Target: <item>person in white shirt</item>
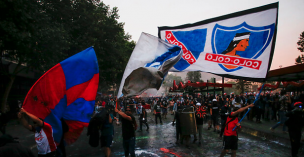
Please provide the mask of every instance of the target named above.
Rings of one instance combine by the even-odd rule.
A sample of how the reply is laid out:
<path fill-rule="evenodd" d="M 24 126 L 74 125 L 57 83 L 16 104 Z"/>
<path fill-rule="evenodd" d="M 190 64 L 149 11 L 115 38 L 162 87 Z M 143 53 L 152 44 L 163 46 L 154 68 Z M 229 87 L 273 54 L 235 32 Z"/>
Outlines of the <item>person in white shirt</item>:
<path fill-rule="evenodd" d="M 20 120 L 23 126 L 29 130 L 34 132 L 35 134 L 35 140 L 37 144 L 38 153 L 38 157 L 55 157 L 56 155 L 56 151 L 57 147 L 53 137 L 53 130 L 51 125 L 45 122 L 41 119 L 21 108 L 19 114 L 18 112 L 18 117 Z M 25 117 L 26 116 L 27 116 L 32 120 L 34 124 L 32 125 L 29 124 Z"/>

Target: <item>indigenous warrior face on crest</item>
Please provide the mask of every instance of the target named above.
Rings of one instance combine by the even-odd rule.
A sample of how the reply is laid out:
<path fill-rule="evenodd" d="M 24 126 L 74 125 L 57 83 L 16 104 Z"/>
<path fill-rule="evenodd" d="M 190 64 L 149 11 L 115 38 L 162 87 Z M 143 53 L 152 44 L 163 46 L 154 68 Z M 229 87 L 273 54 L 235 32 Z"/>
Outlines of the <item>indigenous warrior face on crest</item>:
<path fill-rule="evenodd" d="M 235 37 L 233 39 L 230 43 L 228 47 L 225 51 L 222 52 L 222 54 L 230 55 L 234 55 L 239 56 L 237 55 L 236 55 L 236 51 L 245 51 L 245 49 L 246 49 L 248 45 L 249 47 L 249 42 L 250 32 L 247 32 L 243 33 L 236 33 Z M 231 53 L 234 52 L 234 54 Z"/>
<path fill-rule="evenodd" d="M 249 47 L 249 42 L 250 32 L 247 32 L 243 33 L 236 33 L 235 37 L 233 39 L 230 43 L 227 49 L 221 53 L 227 55 L 241 57 L 235 53 L 237 52 L 235 51 L 245 51 L 247 47 L 248 45 Z M 237 67 L 238 66 L 228 65 L 226 63 L 225 67 L 229 69 L 233 69 Z"/>

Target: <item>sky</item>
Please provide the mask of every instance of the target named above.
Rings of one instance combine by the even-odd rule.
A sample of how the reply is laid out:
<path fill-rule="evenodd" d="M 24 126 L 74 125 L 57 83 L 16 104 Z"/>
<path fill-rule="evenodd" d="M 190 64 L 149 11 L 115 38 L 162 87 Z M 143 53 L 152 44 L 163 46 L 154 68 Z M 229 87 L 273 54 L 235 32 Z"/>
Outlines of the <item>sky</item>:
<path fill-rule="evenodd" d="M 158 27 L 165 26 L 177 26 L 189 23 L 193 23 L 224 15 L 257 7 L 272 3 L 279 2 L 278 22 L 276 44 L 272 64 L 270 70 L 277 69 L 281 67 L 286 67 L 294 65 L 296 59 L 301 53 L 297 48 L 297 42 L 299 39 L 300 35 L 304 30 L 304 8 L 303 10 L 304 0 L 224 0 L 149 0 L 103 0 L 104 3 L 112 8 L 117 7 L 119 11 L 118 13 L 120 17 L 117 21 L 125 23 L 124 28 L 125 32 L 132 36 L 132 40 L 137 42 L 142 32 L 148 33 L 155 36 L 158 36 Z"/>

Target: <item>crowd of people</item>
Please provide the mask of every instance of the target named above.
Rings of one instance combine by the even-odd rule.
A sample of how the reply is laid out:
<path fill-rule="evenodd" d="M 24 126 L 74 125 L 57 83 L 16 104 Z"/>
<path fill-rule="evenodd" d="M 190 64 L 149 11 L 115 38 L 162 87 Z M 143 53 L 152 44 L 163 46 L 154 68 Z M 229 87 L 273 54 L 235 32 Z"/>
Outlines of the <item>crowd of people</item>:
<path fill-rule="evenodd" d="M 110 156 L 111 152 L 111 147 L 114 136 L 114 121 L 122 127 L 123 147 L 125 152 L 125 156 L 135 156 L 135 140 L 136 142 L 135 131 L 142 132 L 144 123 L 147 132 L 149 131 L 148 114 L 151 110 L 154 116 L 154 121 L 152 120 L 155 124 L 163 124 L 163 120 L 167 118 L 168 113 L 173 116 L 172 124 L 176 129 L 176 144 L 185 144 L 188 148 L 192 134 L 194 140 L 191 142 L 201 145 L 203 141 L 202 137 L 203 125 L 207 125 L 207 130 L 213 130 L 223 141 L 223 150 L 220 156 L 224 156 L 231 149 L 231 156 L 236 156 L 236 150 L 238 149 L 237 140 L 237 132 L 242 128 L 238 120 L 244 116 L 245 111 L 248 111 L 246 119 L 253 122 L 254 118 L 256 123 L 262 123 L 262 121 L 273 121 L 278 123 L 269 129 L 273 132 L 279 125 L 283 125 L 282 133 L 289 133 L 292 149 L 292 156 L 296 156 L 300 147 L 301 130 L 304 125 L 303 110 L 302 108 L 304 99 L 304 94 L 295 95 L 281 90 L 281 93 L 263 93 L 258 97 L 252 93 L 236 95 L 232 94 L 228 95 L 208 95 L 175 95 L 163 97 L 152 97 L 148 98 L 134 97 L 127 98 L 123 97 L 118 99 L 114 97 L 99 97 L 96 101 L 92 119 L 100 114 L 105 114 L 104 122 L 98 127 L 99 141 L 97 141 L 104 150 L 105 156 Z M 21 108 L 18 117 L 23 126 L 34 133 L 37 144 L 38 152 L 38 156 L 66 156 L 64 147 L 57 146 L 52 140 L 50 126 L 41 119 L 40 119 Z M 194 114 L 196 131 L 191 134 L 184 131 L 185 124 L 181 122 L 182 111 L 189 108 Z M 34 122 L 32 125 L 28 121 L 29 119 Z M 134 115 L 138 115 L 138 123 L 137 121 Z M 6 134 L 4 138 L 10 138 Z M 139 129 L 137 125 L 139 122 Z M 4 135 L 3 129 L 1 130 Z M 106 112 L 101 111 L 106 110 Z"/>
<path fill-rule="evenodd" d="M 193 107 L 195 114 L 197 131 L 199 135 L 198 139 L 196 134 L 193 135 L 194 139 L 193 143 L 196 143 L 197 139 L 199 146 L 202 142 L 202 132 L 203 124 L 207 122 L 208 130 L 213 129 L 213 131 L 219 134 L 219 138 L 223 139 L 224 150 L 220 156 L 224 156 L 230 148 L 232 156 L 235 156 L 237 148 L 236 130 L 240 130 L 239 118 L 240 120 L 248 110 L 248 112 L 245 119 L 258 123 L 262 123 L 262 121 L 272 121 L 276 123 L 270 130 L 273 131 L 282 124 L 283 128 L 282 133 L 289 133 L 292 147 L 292 156 L 296 156 L 300 147 L 301 130 L 304 125 L 303 112 L 302 105 L 304 101 L 304 95 L 302 94 L 295 95 L 294 93 L 290 93 L 283 90 L 279 93 L 262 93 L 258 96 L 252 93 L 236 95 L 233 94 L 229 95 L 212 95 L 212 94 L 204 96 L 200 95 L 186 96 L 175 95 L 173 96 L 149 98 L 146 102 L 140 98 L 136 99 L 132 98 L 120 100 L 121 109 L 127 106 L 132 106 L 135 113 L 142 114 L 140 110 L 144 104 L 150 104 L 155 118 L 154 123 L 158 125 L 158 122 L 163 123 L 162 118 L 166 119 L 167 113 L 169 112 L 174 116 L 173 123 L 176 127 L 176 143 L 183 143 L 189 146 L 189 135 L 183 135 L 179 118 L 179 113 L 186 108 Z M 290 117 L 297 117 L 297 121 L 290 120 Z M 149 128 L 145 116 L 145 122 L 148 131 Z M 143 123 L 142 115 L 138 122 Z M 292 121 L 290 125 L 287 120 Z M 141 126 L 139 131 L 143 131 Z M 236 127 L 235 131 L 231 130 L 235 127 Z M 146 111 L 142 112 L 146 115 Z M 129 104 L 135 104 L 133 106 Z M 287 132 L 287 127 L 289 128 Z"/>

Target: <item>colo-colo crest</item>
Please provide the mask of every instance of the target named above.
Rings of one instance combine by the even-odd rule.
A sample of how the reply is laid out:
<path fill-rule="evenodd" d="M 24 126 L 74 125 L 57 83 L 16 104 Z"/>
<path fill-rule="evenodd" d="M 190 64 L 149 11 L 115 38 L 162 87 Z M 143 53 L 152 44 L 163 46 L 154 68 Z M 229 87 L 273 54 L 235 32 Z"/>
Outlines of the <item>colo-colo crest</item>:
<path fill-rule="evenodd" d="M 257 26 L 250 26 L 245 22 L 237 26 L 229 27 L 223 26 L 216 24 L 212 32 L 212 37 L 211 41 L 213 53 L 207 53 L 205 57 L 206 61 L 216 62 L 221 68 L 227 72 L 231 72 L 239 70 L 245 67 L 253 69 L 259 70 L 262 62 L 259 58 L 271 42 L 274 32 L 275 24 L 264 26 L 255 27 Z"/>

